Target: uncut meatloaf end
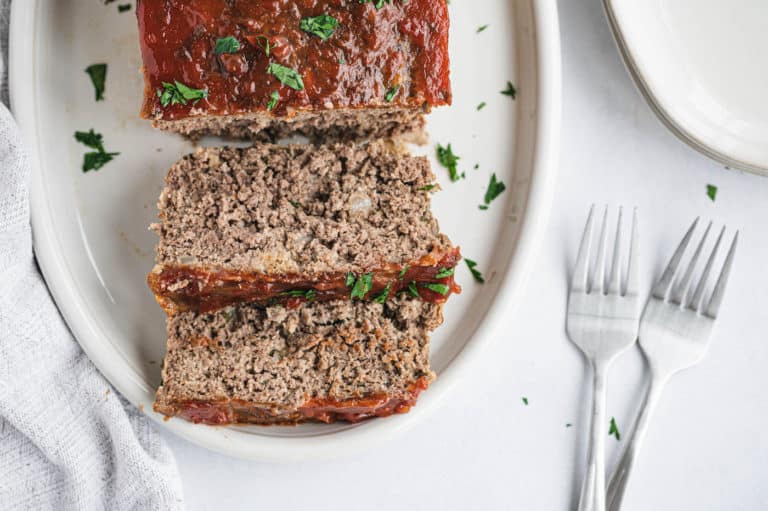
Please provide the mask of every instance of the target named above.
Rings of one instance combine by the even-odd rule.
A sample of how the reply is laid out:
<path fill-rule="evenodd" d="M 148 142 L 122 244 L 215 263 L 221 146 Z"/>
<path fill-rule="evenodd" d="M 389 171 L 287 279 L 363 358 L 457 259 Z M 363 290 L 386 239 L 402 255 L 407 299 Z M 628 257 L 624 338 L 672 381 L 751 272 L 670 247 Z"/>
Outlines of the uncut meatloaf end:
<path fill-rule="evenodd" d="M 316 141 L 401 137 L 412 142 L 424 142 L 424 115 L 434 107 L 451 104 L 448 45 L 449 21 L 446 2 L 416 0 L 379 3 L 348 0 L 313 2 L 258 0 L 201 2 L 197 0 L 138 0 L 136 8 L 146 90 L 141 115 L 159 128 L 178 132 L 194 138 L 208 134 L 269 141 L 300 133 Z M 335 27 L 324 38 L 301 25 L 321 16 L 334 20 Z M 223 38 L 230 42 L 225 52 L 218 47 Z"/>
<path fill-rule="evenodd" d="M 435 379 L 429 365 L 429 333 L 442 323 L 441 306 L 402 296 L 383 304 L 345 301 L 305 303 L 294 309 L 279 307 L 260 308 L 250 305 L 241 305 L 213 313 L 182 313 L 168 317 L 168 350 L 163 369 L 163 382 L 157 392 L 154 410 L 169 417 L 176 416 L 195 422 L 214 425 L 233 424 L 294 424 L 307 421 L 356 421 L 406 412 L 416 403 L 418 395 Z"/>
<path fill-rule="evenodd" d="M 267 305 L 282 302 L 292 306 L 306 300 L 322 301 L 353 298 L 385 300 L 403 290 L 440 304 L 459 291 L 452 274 L 461 254 L 441 231 L 429 207 L 434 178 L 426 158 L 410 156 L 399 151 L 396 145 L 381 141 L 362 144 L 310 145 L 282 146 L 267 144 L 244 148 L 204 148 L 184 158 L 170 169 L 159 202 L 159 223 L 153 226 L 160 238 L 156 253 L 156 265 L 148 277 L 149 285 L 166 312 L 211 311 L 236 303 L 249 302 Z"/>

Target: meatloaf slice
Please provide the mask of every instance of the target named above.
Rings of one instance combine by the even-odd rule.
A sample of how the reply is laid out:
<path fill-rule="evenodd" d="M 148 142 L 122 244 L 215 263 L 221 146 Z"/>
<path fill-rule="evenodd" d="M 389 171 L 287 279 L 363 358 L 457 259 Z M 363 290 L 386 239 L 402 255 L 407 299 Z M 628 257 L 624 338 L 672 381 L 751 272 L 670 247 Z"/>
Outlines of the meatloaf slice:
<path fill-rule="evenodd" d="M 407 412 L 415 403 L 418 395 L 435 378 L 429 367 L 429 333 L 442 323 L 441 306 L 402 296 L 384 303 L 338 301 L 325 303 L 306 303 L 293 310 L 278 306 L 266 308 L 242 305 L 212 313 L 182 313 L 168 317 L 168 350 L 163 369 L 163 382 L 157 392 L 154 410 L 167 416 L 178 416 L 194 422 L 216 425 L 238 423 L 273 424 L 293 424 L 305 421 L 331 422 L 340 420 L 354 422 L 369 418 Z"/>
<path fill-rule="evenodd" d="M 153 226 L 160 237 L 155 266 L 147 281 L 165 311 L 211 311 L 234 303 L 249 302 L 265 305 L 281 302 L 293 307 L 302 301 L 325 301 L 339 298 L 383 301 L 402 290 L 428 301 L 443 303 L 451 293 L 460 291 L 453 279 L 454 268 L 461 256 L 440 229 L 430 210 L 430 192 L 434 178 L 426 159 L 402 154 L 392 145 L 380 141 L 361 145 L 297 146 L 260 145 L 245 149 L 206 148 L 184 158 L 170 169 L 159 203 L 160 223 Z"/>
<path fill-rule="evenodd" d="M 448 48 L 449 19 L 446 2 L 429 0 L 363 2 L 359 0 L 282 1 L 262 0 L 138 0 L 137 11 L 146 90 L 141 116 L 153 120 L 155 126 L 195 137 L 206 134 L 230 135 L 263 141 L 297 133 L 320 139 L 335 138 L 350 139 L 402 136 L 415 141 L 423 138 L 424 114 L 434 107 L 451 103 Z"/>

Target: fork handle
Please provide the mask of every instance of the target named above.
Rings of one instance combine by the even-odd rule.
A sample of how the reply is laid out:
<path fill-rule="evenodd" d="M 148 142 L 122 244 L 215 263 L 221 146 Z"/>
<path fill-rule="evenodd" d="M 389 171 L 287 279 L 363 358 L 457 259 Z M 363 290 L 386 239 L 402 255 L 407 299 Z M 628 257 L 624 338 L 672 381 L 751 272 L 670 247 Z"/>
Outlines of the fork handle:
<path fill-rule="evenodd" d="M 628 481 L 638 453 L 646 434 L 650 419 L 657 406 L 661 392 L 668 380 L 667 376 L 653 375 L 634 427 L 626 443 L 619 463 L 612 476 L 608 487 L 607 502 L 609 511 L 619 511 L 621 507 Z"/>
<path fill-rule="evenodd" d="M 593 410 L 590 429 L 590 440 L 588 450 L 588 464 L 582 487 L 578 511 L 604 511 L 606 503 L 605 484 L 605 434 L 606 382 L 607 363 L 603 362 L 597 362 L 593 365 L 594 379 L 593 402 Z"/>

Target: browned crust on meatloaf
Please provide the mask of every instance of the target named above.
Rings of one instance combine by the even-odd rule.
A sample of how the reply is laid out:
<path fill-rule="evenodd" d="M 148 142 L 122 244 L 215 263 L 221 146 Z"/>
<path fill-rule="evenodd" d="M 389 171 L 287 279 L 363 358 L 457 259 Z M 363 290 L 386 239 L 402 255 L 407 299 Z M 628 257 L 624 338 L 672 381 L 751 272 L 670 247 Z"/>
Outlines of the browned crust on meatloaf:
<path fill-rule="evenodd" d="M 226 116 L 201 116 L 172 120 L 154 119 L 153 126 L 162 130 L 180 133 L 194 140 L 206 135 L 210 135 L 241 139 L 249 139 L 260 142 L 273 142 L 290 136 L 301 135 L 306 136 L 311 142 L 319 144 L 327 142 L 390 138 L 421 145 L 427 142 L 424 113 L 419 110 L 396 108 L 380 108 L 361 110 L 343 110 L 315 112 L 298 112 L 292 117 L 276 117 L 267 113 L 259 112 Z"/>
<path fill-rule="evenodd" d="M 358 272 L 388 264 L 401 264 L 417 260 L 433 252 L 444 253 L 452 248 L 449 239 L 439 231 L 439 226 L 430 209 L 430 194 L 423 189 L 435 180 L 426 158 L 403 155 L 383 141 L 360 145 L 294 146 L 260 145 L 248 148 L 206 148 L 184 158 L 170 169 L 158 206 L 161 222 L 153 227 L 160 237 L 155 261 L 162 266 L 185 266 L 279 274 L 313 275 L 328 272 Z"/>
<path fill-rule="evenodd" d="M 193 420 L 196 416 L 185 414 L 191 407 L 215 406 L 217 410 L 244 410 L 202 422 L 210 423 L 245 422 L 269 424 L 344 418 L 340 416 L 307 413 L 305 408 L 314 406 L 318 410 L 332 402 L 342 409 L 344 403 L 364 403 L 367 399 L 380 408 L 393 400 L 408 400 L 435 377 L 429 367 L 429 333 L 442 323 L 441 307 L 402 296 L 384 304 L 342 301 L 304 304 L 292 310 L 281 307 L 260 308 L 246 305 L 208 314 L 183 313 L 168 317 L 168 350 L 163 369 L 163 383 L 158 390 L 154 410 L 168 416 L 182 415 Z M 395 406 L 390 412 L 406 411 Z"/>
<path fill-rule="evenodd" d="M 432 107 L 451 103 L 448 45 L 449 19 L 447 6 L 428 0 L 414 0 L 377 5 L 357 0 L 299 2 L 262 0 L 141 0 L 136 5 L 146 91 L 141 116 L 155 120 L 158 127 L 178 131 L 194 137 L 207 133 L 271 140 L 296 132 L 323 139 L 351 139 L 404 136 L 414 139 L 423 136 L 423 114 Z M 301 29 L 302 20 L 322 14 L 333 17 L 338 25 L 327 39 Z M 204 92 L 204 97 L 188 101 L 163 99 L 163 89 L 177 81 Z M 288 67 L 301 77 L 302 85 L 287 84 L 268 70 L 273 64 Z M 226 35 L 238 41 L 235 51 L 220 53 L 216 49 L 219 39 Z"/>

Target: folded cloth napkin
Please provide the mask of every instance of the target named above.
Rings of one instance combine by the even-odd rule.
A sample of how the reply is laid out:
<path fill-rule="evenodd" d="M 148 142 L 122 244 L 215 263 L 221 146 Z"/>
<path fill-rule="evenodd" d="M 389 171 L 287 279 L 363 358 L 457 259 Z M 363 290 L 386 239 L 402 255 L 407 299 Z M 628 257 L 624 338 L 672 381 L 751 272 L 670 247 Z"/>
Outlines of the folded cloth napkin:
<path fill-rule="evenodd" d="M 16 124 L 5 106 L 0 105 L 0 509 L 161 510 L 183 508 L 181 483 L 173 456 L 153 424 L 120 396 L 96 369 L 73 338 L 53 302 L 34 260 L 30 225 L 28 191 L 30 168 Z M 9 3 L 4 0 L 0 2 L 0 37 L 8 33 L 1 25 Z"/>

